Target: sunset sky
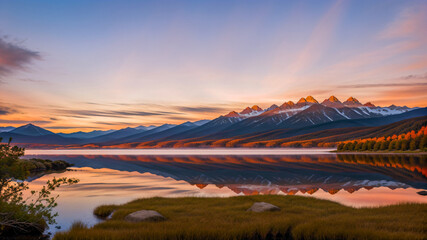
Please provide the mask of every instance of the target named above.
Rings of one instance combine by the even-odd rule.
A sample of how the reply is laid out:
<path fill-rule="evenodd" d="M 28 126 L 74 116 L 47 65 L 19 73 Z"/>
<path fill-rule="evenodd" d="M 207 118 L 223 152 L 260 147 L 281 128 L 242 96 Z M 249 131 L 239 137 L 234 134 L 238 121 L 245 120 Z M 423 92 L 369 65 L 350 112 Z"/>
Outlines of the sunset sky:
<path fill-rule="evenodd" d="M 319 102 L 333 94 L 343 101 L 351 95 L 363 103 L 369 101 L 382 106 L 388 105 L 427 106 L 427 1 L 382 0 L 328 1 L 197 1 L 97 1 L 93 0 L 57 1 L 0 0 L 0 126 L 18 126 L 31 122 L 55 132 L 102 129 L 116 129 L 128 126 L 151 125 L 209 119 L 256 104 L 263 108 L 312 94 Z"/>

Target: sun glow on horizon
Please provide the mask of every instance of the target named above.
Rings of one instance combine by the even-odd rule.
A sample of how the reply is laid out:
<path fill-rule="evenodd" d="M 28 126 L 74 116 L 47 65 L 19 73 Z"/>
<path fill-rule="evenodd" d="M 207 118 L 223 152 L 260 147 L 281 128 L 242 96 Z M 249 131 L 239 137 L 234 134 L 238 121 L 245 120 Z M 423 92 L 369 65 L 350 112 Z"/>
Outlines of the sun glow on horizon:
<path fill-rule="evenodd" d="M 353 95 L 362 103 L 370 102 L 382 106 L 394 105 L 413 107 L 427 107 L 427 3 L 423 1 L 390 1 L 386 2 L 329 0 L 325 1 L 262 2 L 192 1 L 181 3 L 170 1 L 161 5 L 154 1 L 114 1 L 106 3 L 81 1 L 61 2 L 47 0 L 39 4 L 25 1 L 0 1 L 0 126 L 20 126 L 30 122 L 55 132 L 70 132 L 115 129 L 145 125 L 180 124 L 189 121 L 215 118 L 233 111 L 240 111 L 248 106 L 257 105 L 264 109 L 274 104 L 279 105 L 290 100 L 296 102 L 302 97 L 312 95 L 320 102 L 334 94 L 342 101 Z"/>

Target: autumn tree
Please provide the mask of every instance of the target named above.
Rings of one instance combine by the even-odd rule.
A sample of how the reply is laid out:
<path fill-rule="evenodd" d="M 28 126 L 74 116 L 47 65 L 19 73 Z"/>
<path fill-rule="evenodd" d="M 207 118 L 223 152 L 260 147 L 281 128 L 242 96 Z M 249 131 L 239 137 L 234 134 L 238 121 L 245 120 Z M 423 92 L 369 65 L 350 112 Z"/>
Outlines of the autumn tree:
<path fill-rule="evenodd" d="M 379 150 L 380 146 L 381 146 L 381 142 L 380 141 L 376 141 L 378 142 L 375 142 L 373 149 L 375 151 Z"/>
<path fill-rule="evenodd" d="M 360 141 L 356 143 L 358 144 L 355 145 L 355 149 L 353 150 L 357 151 L 360 151 L 362 149 L 363 143 L 364 142 Z"/>
<path fill-rule="evenodd" d="M 416 149 L 417 147 L 415 140 L 416 139 L 412 139 L 409 144 L 409 150 L 413 150 L 412 151 Z"/>
<path fill-rule="evenodd" d="M 384 150 L 388 149 L 389 141 L 385 140 L 386 141 L 382 141 L 380 146 L 380 150 Z"/>
<path fill-rule="evenodd" d="M 401 145 L 400 150 L 404 151 L 407 150 L 408 150 L 408 141 L 405 139 L 403 139 Z"/>
<path fill-rule="evenodd" d="M 395 150 L 396 143 L 397 141 L 396 140 L 392 140 L 389 145 L 388 148 L 389 151 L 394 150 Z"/>
<path fill-rule="evenodd" d="M 421 139 L 420 141 L 419 148 L 423 150 L 426 148 L 427 148 L 427 135 L 424 135 Z"/>

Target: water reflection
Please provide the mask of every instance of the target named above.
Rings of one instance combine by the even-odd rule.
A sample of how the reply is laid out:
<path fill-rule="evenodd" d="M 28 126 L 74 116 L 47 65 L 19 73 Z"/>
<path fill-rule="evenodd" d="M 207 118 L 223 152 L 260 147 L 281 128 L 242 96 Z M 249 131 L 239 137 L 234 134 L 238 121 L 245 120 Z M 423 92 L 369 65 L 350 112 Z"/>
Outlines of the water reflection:
<path fill-rule="evenodd" d="M 338 155 L 301 155 L 279 156 L 145 156 L 123 155 L 76 155 L 38 156 L 54 159 L 62 159 L 74 164 L 78 167 L 106 168 L 124 171 L 135 171 L 141 173 L 151 173 L 156 175 L 184 181 L 201 189 L 209 185 L 214 185 L 219 188 L 226 187 L 238 194 L 252 195 L 257 194 L 276 194 L 280 192 L 287 194 L 305 193 L 312 194 L 321 189 L 331 194 L 335 194 L 342 190 L 353 193 L 363 188 L 368 190 L 377 187 L 386 187 L 390 189 L 407 188 L 427 189 L 427 163 L 425 155 L 379 155 L 357 154 L 340 154 Z"/>
<path fill-rule="evenodd" d="M 249 156 L 149 156 L 127 155 L 60 155 L 36 156 L 56 160 L 61 159 L 75 164 L 74 170 L 61 173 L 54 173 L 32 180 L 30 187 L 35 190 L 53 176 L 62 177 L 77 177 L 81 183 L 59 189 L 57 193 L 61 196 L 58 201 L 59 223 L 65 229 L 75 220 L 82 220 L 90 224 L 97 223 L 91 212 L 99 204 L 124 203 L 136 198 L 157 196 L 170 197 L 195 196 L 225 196 L 267 194 L 281 194 L 310 196 L 336 201 L 346 205 L 360 207 L 386 205 L 401 202 L 427 202 L 427 198 L 416 193 L 427 188 L 427 155 L 414 155 L 330 154 L 326 155 Z"/>

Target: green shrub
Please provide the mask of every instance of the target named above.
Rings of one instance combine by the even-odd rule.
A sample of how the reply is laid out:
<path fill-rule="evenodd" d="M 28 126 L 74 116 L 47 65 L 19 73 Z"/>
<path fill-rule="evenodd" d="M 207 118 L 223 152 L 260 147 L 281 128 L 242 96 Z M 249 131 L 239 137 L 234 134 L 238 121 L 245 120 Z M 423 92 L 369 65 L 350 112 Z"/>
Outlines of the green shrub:
<path fill-rule="evenodd" d="M 116 205 L 103 205 L 94 209 L 93 214 L 98 217 L 104 219 L 110 216 L 113 211 L 114 211 L 119 207 Z"/>
<path fill-rule="evenodd" d="M 61 185 L 68 184 L 73 184 L 79 181 L 75 179 L 63 178 L 49 180 L 39 191 L 32 191 L 24 198 L 23 192 L 29 189 L 26 181 L 15 181 L 18 180 L 24 180 L 29 176 L 30 172 L 37 170 L 45 170 L 52 167 L 52 161 L 42 160 L 40 161 L 21 159 L 24 154 L 24 149 L 14 146 L 10 146 L 10 139 L 8 144 L 0 144 L 0 235 L 0 239 L 7 238 L 18 235 L 32 235 L 37 236 L 41 235 L 48 224 L 55 224 L 55 217 L 58 215 L 51 210 L 57 205 L 56 197 L 51 195 L 52 191 Z"/>

